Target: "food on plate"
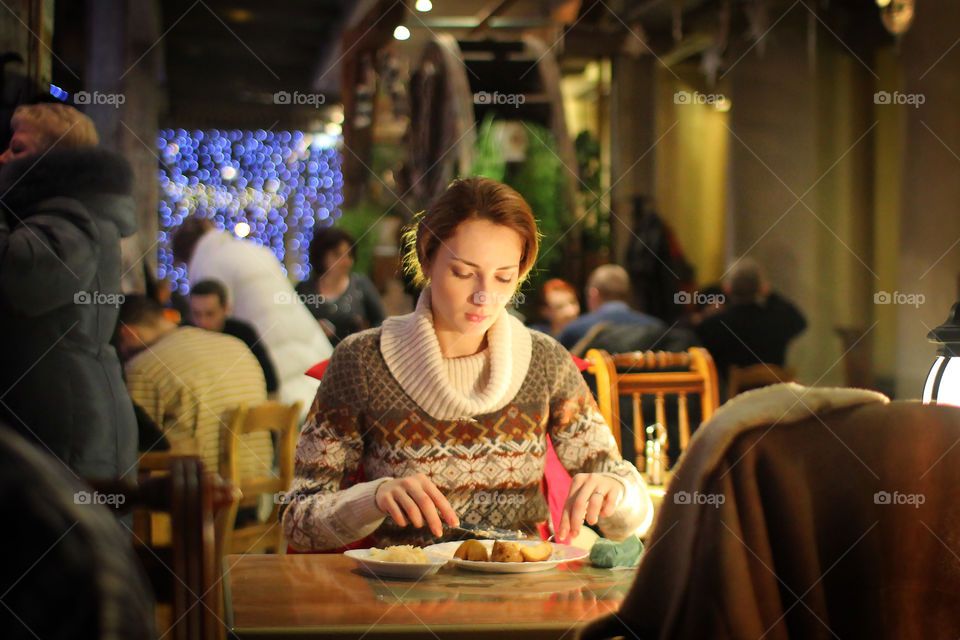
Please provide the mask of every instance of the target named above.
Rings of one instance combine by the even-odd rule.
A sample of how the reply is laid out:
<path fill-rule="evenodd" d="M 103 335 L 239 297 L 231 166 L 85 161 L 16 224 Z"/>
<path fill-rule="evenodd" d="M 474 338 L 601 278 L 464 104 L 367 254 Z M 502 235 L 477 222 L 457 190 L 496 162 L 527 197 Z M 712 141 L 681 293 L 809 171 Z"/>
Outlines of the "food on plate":
<path fill-rule="evenodd" d="M 520 545 L 514 542 L 504 541 L 494 541 L 491 557 L 491 561 L 496 562 L 524 562 L 524 557 L 520 550 Z"/>
<path fill-rule="evenodd" d="M 536 544 L 525 545 L 512 541 L 501 540 L 493 541 L 492 550 L 488 551 L 489 542 L 485 543 L 475 539 L 462 542 L 454 553 L 454 557 L 461 560 L 480 562 L 513 563 L 532 562 L 540 562 L 549 560 L 553 554 L 553 545 L 547 541 Z"/>
<path fill-rule="evenodd" d="M 525 562 L 538 562 L 548 560 L 551 556 L 553 552 L 553 546 L 548 542 L 541 542 L 540 544 L 534 545 L 521 546 L 519 550 Z"/>
<path fill-rule="evenodd" d="M 459 559 L 471 561 L 479 561 L 484 562 L 489 561 L 489 556 L 486 548 L 482 543 L 474 539 L 463 541 L 453 556 Z"/>
<path fill-rule="evenodd" d="M 375 548 L 371 550 L 369 558 L 377 561 L 416 564 L 425 564 L 430 563 L 430 559 L 423 549 L 409 545 L 396 545 L 381 549 Z"/>
<path fill-rule="evenodd" d="M 634 535 L 629 537 L 622 541 L 618 542 L 602 538 L 598 539 L 592 547 L 589 558 L 592 564 L 600 568 L 629 567 L 636 566 L 639 562 L 643 546 L 638 537 Z"/>

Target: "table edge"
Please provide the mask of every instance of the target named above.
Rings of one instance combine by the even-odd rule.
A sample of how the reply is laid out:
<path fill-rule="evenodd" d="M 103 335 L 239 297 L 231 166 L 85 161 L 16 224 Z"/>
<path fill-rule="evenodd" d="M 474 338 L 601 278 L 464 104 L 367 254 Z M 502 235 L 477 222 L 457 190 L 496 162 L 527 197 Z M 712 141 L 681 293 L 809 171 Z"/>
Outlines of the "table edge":
<path fill-rule="evenodd" d="M 246 639 L 269 640 L 294 637 L 333 638 L 357 638 L 359 633 L 365 638 L 374 638 L 386 635 L 397 638 L 414 637 L 421 637 L 425 630 L 435 634 L 442 633 L 444 638 L 453 634 L 457 637 L 467 638 L 484 636 L 488 638 L 491 631 L 499 633 L 520 632 L 539 632 L 553 638 L 561 637 L 554 632 L 561 631 L 565 634 L 586 625 L 588 621 L 573 624 L 558 622 L 533 622 L 489 625 L 444 624 L 423 625 L 419 627 L 412 627 L 408 625 L 334 625 L 315 627 L 255 627 L 235 628 L 231 622 L 227 630 L 234 636 L 242 640 Z"/>

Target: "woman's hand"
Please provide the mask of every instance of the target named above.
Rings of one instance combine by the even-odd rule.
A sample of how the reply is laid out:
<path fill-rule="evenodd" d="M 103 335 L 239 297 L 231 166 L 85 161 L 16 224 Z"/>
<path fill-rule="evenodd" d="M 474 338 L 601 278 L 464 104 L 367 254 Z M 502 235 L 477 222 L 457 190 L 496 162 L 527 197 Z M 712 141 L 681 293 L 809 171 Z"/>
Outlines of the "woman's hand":
<path fill-rule="evenodd" d="M 557 540 L 564 540 L 569 536 L 575 539 L 579 534 L 584 520 L 591 525 L 597 524 L 599 516 L 611 516 L 622 499 L 625 492 L 624 484 L 608 475 L 593 473 L 580 473 L 573 477 L 569 493 L 563 511 L 557 536 Z"/>
<path fill-rule="evenodd" d="M 375 497 L 376 504 L 379 509 L 390 516 L 398 526 L 406 526 L 408 522 L 418 528 L 428 525 L 432 533 L 438 537 L 442 535 L 442 524 L 441 519 L 451 526 L 460 526 L 459 518 L 445 497 L 431 480 L 423 474 L 384 481 L 378 488 Z"/>

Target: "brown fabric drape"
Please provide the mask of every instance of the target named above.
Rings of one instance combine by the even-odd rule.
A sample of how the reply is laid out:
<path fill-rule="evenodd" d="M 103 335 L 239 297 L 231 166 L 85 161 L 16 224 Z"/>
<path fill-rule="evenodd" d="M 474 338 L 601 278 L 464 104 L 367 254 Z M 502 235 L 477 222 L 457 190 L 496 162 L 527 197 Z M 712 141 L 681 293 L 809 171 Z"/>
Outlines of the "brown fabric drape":
<path fill-rule="evenodd" d="M 595 621 L 581 631 L 581 640 L 621 636 L 643 639 L 764 639 L 769 640 L 839 638 L 954 639 L 960 637 L 960 445 L 960 408 L 874 402 L 822 412 L 785 425 L 775 417 L 759 425 L 709 423 L 697 434 L 683 458 L 656 521 L 635 582 L 618 613 Z"/>

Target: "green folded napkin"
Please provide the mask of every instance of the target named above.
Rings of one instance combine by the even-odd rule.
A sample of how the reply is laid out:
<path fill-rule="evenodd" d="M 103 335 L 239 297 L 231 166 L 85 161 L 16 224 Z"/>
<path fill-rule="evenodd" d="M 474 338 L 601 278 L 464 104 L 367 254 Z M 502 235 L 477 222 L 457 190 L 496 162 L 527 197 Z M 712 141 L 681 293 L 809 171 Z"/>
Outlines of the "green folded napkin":
<path fill-rule="evenodd" d="M 643 546 L 638 536 L 630 536 L 624 540 L 619 542 L 603 538 L 599 538 L 592 547 L 589 558 L 592 564 L 600 568 L 631 567 L 638 565 Z"/>

